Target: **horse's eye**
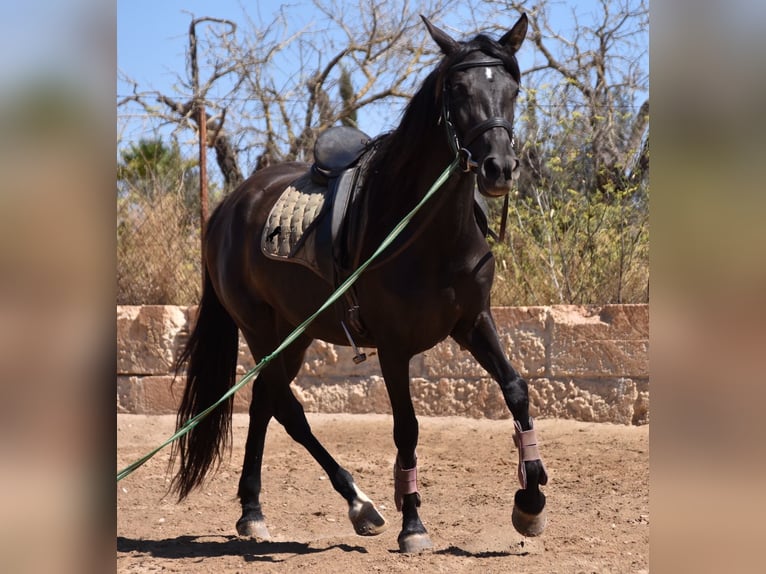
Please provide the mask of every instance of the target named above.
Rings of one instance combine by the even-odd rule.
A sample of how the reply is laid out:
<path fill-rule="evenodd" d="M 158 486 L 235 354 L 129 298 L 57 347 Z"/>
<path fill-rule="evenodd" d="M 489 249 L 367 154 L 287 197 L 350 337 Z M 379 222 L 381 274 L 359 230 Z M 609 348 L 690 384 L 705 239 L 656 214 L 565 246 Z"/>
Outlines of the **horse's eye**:
<path fill-rule="evenodd" d="M 468 98 L 469 95 L 467 86 L 461 84 L 457 84 L 452 86 L 452 94 L 454 98 L 462 100 Z"/>

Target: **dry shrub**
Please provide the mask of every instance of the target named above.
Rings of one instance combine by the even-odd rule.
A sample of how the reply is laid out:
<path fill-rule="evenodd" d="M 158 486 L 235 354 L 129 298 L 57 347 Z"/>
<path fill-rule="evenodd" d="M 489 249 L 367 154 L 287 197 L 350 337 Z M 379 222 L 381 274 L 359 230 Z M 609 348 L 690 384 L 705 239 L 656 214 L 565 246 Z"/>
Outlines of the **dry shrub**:
<path fill-rule="evenodd" d="M 150 198 L 134 194 L 118 199 L 117 262 L 118 304 L 169 304 L 186 305 L 195 304 L 199 299 L 201 284 L 199 226 L 191 223 L 189 210 L 179 193 L 163 193 Z"/>
<path fill-rule="evenodd" d="M 497 263 L 491 303 L 498 305 L 601 304 L 612 303 L 648 303 L 649 279 L 649 229 L 645 190 L 632 189 L 619 194 L 577 193 L 573 191 L 563 198 L 541 193 L 512 202 L 509 214 L 508 236 L 503 244 L 494 244 L 493 249 Z"/>

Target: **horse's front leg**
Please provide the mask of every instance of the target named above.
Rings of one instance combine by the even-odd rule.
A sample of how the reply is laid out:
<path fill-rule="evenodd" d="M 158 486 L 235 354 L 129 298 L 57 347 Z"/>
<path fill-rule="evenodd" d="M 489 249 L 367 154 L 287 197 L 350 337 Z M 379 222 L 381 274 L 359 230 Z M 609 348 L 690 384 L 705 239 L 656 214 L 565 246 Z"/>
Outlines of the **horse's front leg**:
<path fill-rule="evenodd" d="M 416 553 L 432 548 L 432 543 L 426 529 L 419 516 L 418 509 L 422 503 L 417 484 L 417 461 L 416 450 L 419 428 L 411 397 L 409 383 L 409 358 L 379 348 L 379 358 L 381 367 L 392 408 L 394 422 L 393 437 L 398 451 L 394 466 L 395 500 L 397 510 L 402 511 L 402 528 L 398 538 L 399 550 L 404 553 Z"/>
<path fill-rule="evenodd" d="M 478 315 L 473 322 L 459 326 L 452 335 L 459 344 L 468 350 L 500 385 L 505 401 L 514 418 L 515 432 L 514 441 L 519 451 L 518 477 L 521 489 L 516 492 L 512 520 L 514 526 L 518 532 L 526 536 L 536 536 L 542 533 L 546 525 L 547 516 L 545 510 L 546 499 L 539 487 L 547 483 L 547 473 L 539 452 L 537 435 L 529 411 L 528 386 L 511 365 L 502 349 L 491 313 L 487 310 Z"/>

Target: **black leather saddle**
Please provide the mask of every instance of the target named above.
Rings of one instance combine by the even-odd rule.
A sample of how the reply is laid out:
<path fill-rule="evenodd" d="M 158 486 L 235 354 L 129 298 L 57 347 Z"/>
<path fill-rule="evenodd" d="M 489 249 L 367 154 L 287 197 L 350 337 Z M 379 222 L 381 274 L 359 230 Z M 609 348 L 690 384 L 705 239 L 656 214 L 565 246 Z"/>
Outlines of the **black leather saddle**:
<path fill-rule="evenodd" d="M 349 214 L 361 190 L 367 162 L 371 155 L 367 152 L 371 150 L 371 137 L 356 128 L 345 126 L 328 128 L 317 138 L 314 148 L 315 160 L 310 171 L 313 182 L 327 187 L 331 205 L 330 212 L 330 238 L 332 256 L 337 272 L 348 264 L 347 239 L 349 232 L 360 222 L 348 220 L 362 214 Z"/>
<path fill-rule="evenodd" d="M 332 233 L 333 243 L 337 244 L 342 225 L 353 195 L 359 188 L 355 185 L 358 180 L 355 167 L 360 159 L 369 148 L 372 140 L 367 134 L 356 128 L 347 126 L 332 127 L 321 133 L 315 143 L 314 150 L 315 161 L 311 168 L 311 179 L 317 184 L 330 187 L 333 199 L 332 218 Z M 497 241 L 497 236 L 488 226 L 488 206 L 485 198 L 475 189 L 474 196 L 474 210 L 477 223 L 485 236 L 490 235 Z"/>
<path fill-rule="evenodd" d="M 371 139 L 368 135 L 356 128 L 345 126 L 336 126 L 328 129 L 321 133 L 315 142 L 314 151 L 314 162 L 311 171 L 313 181 L 321 185 L 327 185 L 331 179 L 340 177 L 343 172 L 353 166 L 360 158 L 367 149 Z"/>
<path fill-rule="evenodd" d="M 261 250 L 269 258 L 302 264 L 316 273 L 332 287 L 338 286 L 344 270 L 349 264 L 349 242 L 353 242 L 351 235 L 359 231 L 364 215 L 360 209 L 352 209 L 352 205 L 359 206 L 362 202 L 355 199 L 360 196 L 365 168 L 372 156 L 369 136 L 357 129 L 349 127 L 332 127 L 320 134 L 314 147 L 315 159 L 309 170 L 285 188 L 271 210 L 261 236 Z"/>

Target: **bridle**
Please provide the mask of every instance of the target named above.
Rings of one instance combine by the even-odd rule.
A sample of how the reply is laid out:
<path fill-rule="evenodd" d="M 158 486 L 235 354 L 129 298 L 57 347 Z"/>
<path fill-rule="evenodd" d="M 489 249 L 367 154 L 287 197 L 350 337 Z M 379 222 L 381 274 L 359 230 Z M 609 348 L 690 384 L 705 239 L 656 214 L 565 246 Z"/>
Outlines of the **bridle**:
<path fill-rule="evenodd" d="M 477 67 L 505 66 L 504 62 L 497 58 L 485 58 L 479 60 L 467 62 L 459 62 L 449 67 L 445 75 L 445 80 L 442 86 L 442 108 L 440 120 L 445 125 L 447 140 L 454 155 L 459 158 L 459 165 L 464 173 L 474 172 L 480 165 L 472 157 L 467 147 L 481 134 L 492 129 L 499 128 L 505 129 L 509 135 L 512 150 L 515 146 L 515 141 L 512 123 L 503 117 L 492 117 L 469 129 L 465 135 L 462 147 L 454 126 L 450 119 L 449 102 L 448 78 L 452 72 Z M 500 232 L 495 237 L 501 244 L 505 239 L 509 201 L 509 194 L 505 194 L 503 203 Z"/>
<path fill-rule="evenodd" d="M 447 139 L 453 153 L 460 158 L 460 165 L 463 172 L 470 172 L 475 170 L 479 164 L 473 160 L 471 153 L 467 148 L 476 138 L 485 132 L 497 128 L 502 128 L 506 130 L 509 136 L 512 148 L 515 144 L 512 122 L 502 117 L 492 117 L 471 128 L 464 136 L 463 146 L 461 146 L 456 130 L 450 118 L 449 101 L 448 78 L 453 72 L 476 67 L 489 67 L 498 66 L 505 67 L 505 63 L 497 58 L 486 58 L 480 60 L 465 62 L 459 62 L 450 66 L 446 73 L 442 88 L 443 95 L 442 100 L 442 109 L 440 121 L 444 123 L 447 134 Z"/>

